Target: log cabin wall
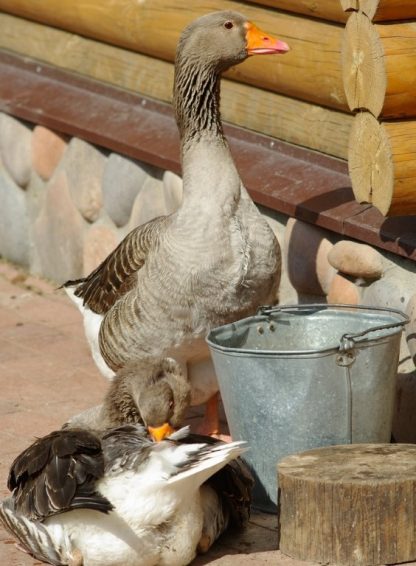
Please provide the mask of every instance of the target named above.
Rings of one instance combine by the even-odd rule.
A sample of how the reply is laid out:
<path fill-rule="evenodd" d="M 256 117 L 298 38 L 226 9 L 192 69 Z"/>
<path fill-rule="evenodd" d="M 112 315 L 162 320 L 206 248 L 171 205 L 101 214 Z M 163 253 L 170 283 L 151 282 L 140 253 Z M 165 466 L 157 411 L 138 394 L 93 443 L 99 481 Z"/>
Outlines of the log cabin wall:
<path fill-rule="evenodd" d="M 350 135 L 348 154 L 349 171 L 355 197 L 358 202 L 370 202 L 386 216 L 416 215 L 416 3 L 411 1 L 387 0 L 357 0 L 343 2 L 344 8 L 350 9 L 350 15 L 345 28 L 342 46 L 342 70 L 345 92 L 349 108 L 355 115 Z"/>
<path fill-rule="evenodd" d="M 55 0 L 0 0 L 0 200 L 0 255 L 59 283 L 89 273 L 118 243 L 132 227 L 155 216 L 174 211 L 180 201 L 182 188 L 176 151 L 177 140 L 174 122 L 165 103 L 171 100 L 175 43 L 183 26 L 200 14 L 220 8 L 233 8 L 249 15 L 256 23 L 290 43 L 293 52 L 283 57 L 249 61 L 229 72 L 222 85 L 222 114 L 227 122 L 261 134 L 249 134 L 228 126 L 227 134 L 245 184 L 273 228 L 284 253 L 281 302 L 333 302 L 393 307 L 406 311 L 412 319 L 403 348 L 398 385 L 403 403 L 396 415 L 395 432 L 396 440 L 416 442 L 412 418 L 416 401 L 416 263 L 414 218 L 386 220 L 372 205 L 361 206 L 353 200 L 347 173 L 348 160 L 357 198 L 377 205 L 375 181 L 395 200 L 396 186 L 411 176 L 415 156 L 412 107 L 407 96 L 402 97 L 408 113 L 404 119 L 400 109 L 392 110 L 397 101 L 391 76 L 403 81 L 404 94 L 414 86 L 409 76 L 395 72 L 397 57 L 386 74 L 385 91 L 374 93 L 378 111 L 356 105 L 350 89 L 351 79 L 345 69 L 355 61 L 353 85 L 364 77 L 362 55 L 355 52 L 350 28 L 357 21 L 365 22 L 358 30 L 369 31 L 375 47 L 384 53 L 386 40 L 399 30 L 405 37 L 412 28 L 413 2 L 365 2 L 358 0 L 258 0 L 254 2 L 162 0 L 135 2 L 128 0 L 60 0 L 58 9 Z M 410 211 L 414 201 L 410 183 L 406 205 Z M 407 49 L 403 64 L 410 68 L 413 55 Z M 403 214 L 403 198 L 396 209 Z M 394 24 L 389 21 L 395 4 Z"/>

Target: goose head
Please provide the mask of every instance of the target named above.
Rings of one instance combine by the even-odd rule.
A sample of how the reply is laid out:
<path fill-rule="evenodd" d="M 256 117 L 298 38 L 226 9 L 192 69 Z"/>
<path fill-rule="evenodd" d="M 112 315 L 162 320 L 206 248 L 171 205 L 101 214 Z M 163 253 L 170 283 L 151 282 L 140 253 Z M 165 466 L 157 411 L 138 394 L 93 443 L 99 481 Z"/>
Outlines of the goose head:
<path fill-rule="evenodd" d="M 183 30 L 178 45 L 176 55 L 176 64 L 186 61 L 202 67 L 208 66 L 220 72 L 243 61 L 251 55 L 280 54 L 286 53 L 290 47 L 284 42 L 264 32 L 240 13 L 232 11 L 219 11 L 207 14 L 195 20 Z"/>
<path fill-rule="evenodd" d="M 233 11 L 219 11 L 202 16 L 191 23 L 183 30 L 176 51 L 173 102 L 177 122 L 182 141 L 198 139 L 200 132 L 208 131 L 223 138 L 219 112 L 219 80 L 222 72 L 254 55 L 281 54 L 289 51 L 289 46 L 284 42 L 264 32 L 242 15 Z"/>
<path fill-rule="evenodd" d="M 181 425 L 190 402 L 191 389 L 188 380 L 175 360 L 167 358 L 155 364 L 143 362 L 134 364 L 119 370 L 105 398 L 104 405 L 106 411 L 112 424 L 143 423 L 148 429 L 153 438 L 158 441 L 170 434 Z"/>

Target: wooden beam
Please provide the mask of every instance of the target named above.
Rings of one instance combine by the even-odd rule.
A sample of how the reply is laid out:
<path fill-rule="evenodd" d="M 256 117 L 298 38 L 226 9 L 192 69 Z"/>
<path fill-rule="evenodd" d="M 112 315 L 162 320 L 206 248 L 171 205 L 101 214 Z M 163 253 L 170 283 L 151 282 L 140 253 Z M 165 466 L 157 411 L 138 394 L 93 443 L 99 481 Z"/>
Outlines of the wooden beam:
<path fill-rule="evenodd" d="M 416 215 L 416 120 L 384 122 L 380 123 L 369 112 L 361 112 L 355 118 L 351 134 L 349 148 L 349 171 L 355 197 L 359 203 L 371 203 L 380 210 L 383 215 L 390 216 Z"/>
<path fill-rule="evenodd" d="M 283 10 L 290 12 L 302 14 L 307 16 L 325 19 L 337 22 L 345 22 L 348 16 L 337 2 L 333 0 L 321 0 L 318 2 L 314 0 L 251 0 L 252 3 L 271 7 L 276 9 Z"/>
<path fill-rule="evenodd" d="M 345 90 L 350 110 L 367 109 L 377 117 L 389 118 L 408 117 L 416 116 L 416 81 L 414 80 L 416 67 L 416 28 L 414 23 L 404 22 L 389 24 L 372 24 L 366 15 L 357 11 L 350 16 L 346 26 L 342 47 L 343 77 Z"/>
<path fill-rule="evenodd" d="M 173 82 L 173 64 L 164 61 L 92 40 L 44 25 L 6 14 L 0 12 L 0 28 L 5 31 L 0 35 L 0 47 L 26 56 L 29 52 L 33 58 L 136 92 L 145 96 L 165 101 L 171 101 Z M 224 80 L 222 84 L 221 111 L 224 119 L 231 123 L 338 157 L 347 158 L 348 140 L 353 117 L 347 114 L 229 80 Z"/>
<path fill-rule="evenodd" d="M 368 17 L 374 21 L 412 20 L 416 18 L 416 4 L 414 0 L 360 0 L 360 8 Z"/>
<path fill-rule="evenodd" d="M 242 9 L 241 3 L 230 0 L 205 0 L 203 5 L 182 0 L 153 0 L 149 2 L 132 2 L 128 0 L 77 0 L 76 4 L 71 0 L 60 0 L 58 11 L 55 0 L 43 0 L 35 3 L 31 0 L 0 0 L 0 10 L 112 44 L 120 46 L 165 60 L 173 61 L 177 42 L 181 31 L 190 21 L 205 13 L 220 9 Z M 343 26 L 250 5 L 244 5 L 244 13 L 266 31 L 278 36 L 290 44 L 292 50 L 284 56 L 253 57 L 230 71 L 227 76 L 232 79 L 293 97 L 344 111 L 348 109 L 343 87 L 340 66 L 340 54 Z"/>

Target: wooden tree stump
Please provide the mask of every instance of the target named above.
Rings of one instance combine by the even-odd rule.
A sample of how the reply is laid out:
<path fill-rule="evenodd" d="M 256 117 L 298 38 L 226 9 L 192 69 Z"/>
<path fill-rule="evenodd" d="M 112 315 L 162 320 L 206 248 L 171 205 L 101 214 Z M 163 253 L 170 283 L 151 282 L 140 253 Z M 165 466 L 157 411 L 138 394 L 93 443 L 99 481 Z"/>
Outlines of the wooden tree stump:
<path fill-rule="evenodd" d="M 353 12 L 350 17 L 345 28 L 342 46 L 342 71 L 344 87 L 348 104 L 351 110 L 367 109 L 376 117 L 392 118 L 416 116 L 416 83 L 414 79 L 416 66 L 416 27 L 414 23 L 405 22 L 390 24 L 373 24 L 365 14 L 358 12 Z"/>
<path fill-rule="evenodd" d="M 408 215 L 416 215 L 416 120 L 387 122 L 379 123 L 369 112 L 363 112 L 356 115 L 353 124 L 350 135 L 348 155 L 348 166 L 354 194 L 357 201 L 361 203 L 371 203 L 387 216 Z"/>
<path fill-rule="evenodd" d="M 280 551 L 294 558 L 325 563 L 370 565 L 399 563 L 416 559 L 416 444 L 356 444 L 319 448 L 285 458 L 278 466 L 278 479 L 280 490 Z"/>

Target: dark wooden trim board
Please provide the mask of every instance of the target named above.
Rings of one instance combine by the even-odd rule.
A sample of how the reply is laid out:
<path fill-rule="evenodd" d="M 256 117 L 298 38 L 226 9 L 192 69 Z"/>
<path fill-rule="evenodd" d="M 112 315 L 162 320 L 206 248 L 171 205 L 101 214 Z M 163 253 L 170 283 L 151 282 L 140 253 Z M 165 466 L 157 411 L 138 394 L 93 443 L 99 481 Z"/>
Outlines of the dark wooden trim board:
<path fill-rule="evenodd" d="M 40 124 L 72 136 L 76 136 L 103 147 L 162 168 L 180 173 L 178 134 L 170 106 L 141 96 L 4 51 L 0 51 L 0 110 L 33 123 Z M 280 212 L 411 259 L 416 260 L 416 216 L 385 218 L 372 206 L 359 204 L 354 200 L 346 162 L 271 138 L 228 125 L 226 132 L 243 181 L 255 202 Z"/>

